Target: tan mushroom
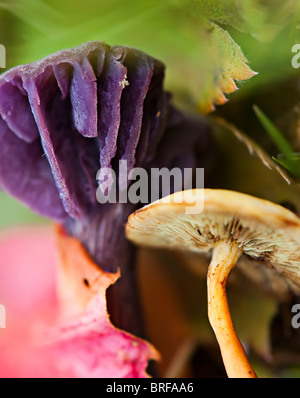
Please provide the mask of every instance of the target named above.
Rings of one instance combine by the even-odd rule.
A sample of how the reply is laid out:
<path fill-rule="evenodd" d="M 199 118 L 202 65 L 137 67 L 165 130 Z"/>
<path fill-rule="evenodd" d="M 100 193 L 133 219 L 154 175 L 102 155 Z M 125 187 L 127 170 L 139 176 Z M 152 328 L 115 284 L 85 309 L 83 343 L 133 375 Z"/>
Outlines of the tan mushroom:
<path fill-rule="evenodd" d="M 268 201 L 233 191 L 213 189 L 199 189 L 176 193 L 144 207 L 131 215 L 126 225 L 126 234 L 128 239 L 138 245 L 206 252 L 212 250 L 212 257 L 208 270 L 207 280 L 208 290 L 208 317 L 219 344 L 224 364 L 229 377 L 257 377 L 236 334 L 231 318 L 226 296 L 226 284 L 228 275 L 243 252 L 253 258 L 264 259 L 284 278 L 289 279 L 289 284 L 294 290 L 299 292 L 300 284 L 300 219 L 295 214 L 283 207 Z M 204 206 L 199 199 L 204 196 Z M 265 261 L 261 261 L 262 267 Z"/>

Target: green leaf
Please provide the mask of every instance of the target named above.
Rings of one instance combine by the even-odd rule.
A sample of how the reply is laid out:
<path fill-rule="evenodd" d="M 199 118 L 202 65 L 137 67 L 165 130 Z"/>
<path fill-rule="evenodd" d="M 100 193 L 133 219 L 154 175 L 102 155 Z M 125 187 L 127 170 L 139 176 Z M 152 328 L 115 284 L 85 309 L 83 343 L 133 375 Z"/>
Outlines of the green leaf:
<path fill-rule="evenodd" d="M 246 62 L 248 62 L 241 49 L 234 41 L 231 37 L 228 32 L 211 22 L 207 25 L 210 36 L 206 39 L 207 43 L 205 58 L 210 60 L 210 70 L 203 65 L 203 70 L 202 74 L 203 80 L 203 85 L 199 87 L 201 92 L 199 104 L 199 110 L 203 113 L 207 113 L 215 109 L 215 105 L 224 104 L 227 100 L 223 93 L 229 94 L 235 91 L 237 88 L 235 81 L 243 81 L 253 77 L 256 73 L 250 69 Z M 200 36 L 206 36 L 203 31 Z"/>
<path fill-rule="evenodd" d="M 291 158 L 287 157 L 283 157 L 281 153 L 280 155 L 279 153 L 278 158 L 273 157 L 273 160 L 279 164 L 288 171 L 295 177 L 300 178 L 300 159 L 299 155 L 297 158 L 296 156 Z"/>
<path fill-rule="evenodd" d="M 199 0 L 195 2 L 196 11 L 201 15 L 218 24 L 232 27 L 242 32 L 250 34 L 257 38 L 265 40 L 269 40 L 279 28 L 272 24 L 267 24 L 267 10 L 256 0 Z"/>

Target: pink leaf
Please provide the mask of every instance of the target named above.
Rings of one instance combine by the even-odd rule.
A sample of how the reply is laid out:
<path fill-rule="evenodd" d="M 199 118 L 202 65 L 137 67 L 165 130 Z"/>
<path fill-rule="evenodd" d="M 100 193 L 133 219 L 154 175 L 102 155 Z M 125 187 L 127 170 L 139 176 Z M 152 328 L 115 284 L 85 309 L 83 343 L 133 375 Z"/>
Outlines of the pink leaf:
<path fill-rule="evenodd" d="M 64 234 L 63 229 L 57 228 L 57 246 L 54 240 L 52 231 L 47 228 L 35 227 L 8 231 L 0 236 L 0 303 L 6 306 L 6 329 L 0 329 L 0 377 L 148 377 L 146 370 L 149 359 L 158 359 L 158 354 L 151 344 L 116 328 L 111 324 L 106 308 L 106 289 L 119 278 L 119 274 L 111 274 L 103 272 L 91 261 L 78 241 Z M 59 251 L 60 264 L 56 265 L 57 247 Z M 86 277 L 86 283 L 83 282 L 82 276 Z"/>

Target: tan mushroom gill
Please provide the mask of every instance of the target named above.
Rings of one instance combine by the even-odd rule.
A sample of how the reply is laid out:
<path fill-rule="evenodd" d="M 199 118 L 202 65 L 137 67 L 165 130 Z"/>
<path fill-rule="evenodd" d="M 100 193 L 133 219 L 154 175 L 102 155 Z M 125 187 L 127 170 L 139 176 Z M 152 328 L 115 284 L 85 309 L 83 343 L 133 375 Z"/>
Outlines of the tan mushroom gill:
<path fill-rule="evenodd" d="M 289 282 L 290 289 L 299 294 L 300 290 L 300 219 L 295 214 L 283 207 L 274 203 L 248 195 L 232 191 L 213 189 L 198 189 L 176 193 L 144 207 L 131 215 L 126 225 L 126 237 L 137 245 L 204 252 L 213 251 L 207 275 L 208 307 L 208 317 L 219 344 L 224 364 L 228 377 L 257 377 L 236 334 L 229 310 L 226 294 L 226 284 L 229 274 L 243 252 L 255 259 L 265 259 L 280 276 Z M 264 267 L 265 261 L 259 261 Z"/>

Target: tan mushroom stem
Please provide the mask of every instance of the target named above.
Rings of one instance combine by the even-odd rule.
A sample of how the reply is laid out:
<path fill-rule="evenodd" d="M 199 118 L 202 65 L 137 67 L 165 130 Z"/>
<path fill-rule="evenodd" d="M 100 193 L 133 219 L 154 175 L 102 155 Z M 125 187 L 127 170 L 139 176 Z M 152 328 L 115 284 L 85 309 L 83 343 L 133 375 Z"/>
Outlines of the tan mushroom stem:
<path fill-rule="evenodd" d="M 236 333 L 231 317 L 226 294 L 226 282 L 232 269 L 241 255 L 243 250 L 235 241 L 231 242 L 220 241 L 214 246 L 212 259 L 209 266 L 207 278 L 208 294 L 208 315 L 210 323 L 215 333 L 221 352 L 224 364 L 228 377 L 235 378 L 255 378 L 257 377 L 248 359 Z"/>

